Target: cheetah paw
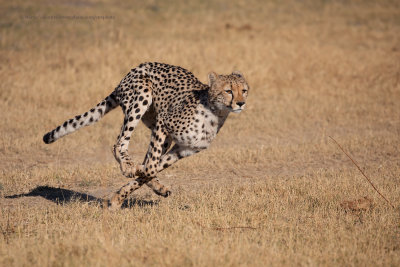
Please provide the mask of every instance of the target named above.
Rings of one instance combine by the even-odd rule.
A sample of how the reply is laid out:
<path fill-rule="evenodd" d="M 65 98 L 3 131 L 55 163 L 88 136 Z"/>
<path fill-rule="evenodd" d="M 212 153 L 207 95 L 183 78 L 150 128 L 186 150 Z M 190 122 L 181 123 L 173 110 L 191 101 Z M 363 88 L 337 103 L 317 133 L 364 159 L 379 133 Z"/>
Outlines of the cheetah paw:
<path fill-rule="evenodd" d="M 154 193 L 165 198 L 171 195 L 173 193 L 167 188 L 165 187 L 159 190 L 153 190 Z"/>
<path fill-rule="evenodd" d="M 173 193 L 169 190 L 167 190 L 161 194 L 160 195 L 164 197 L 165 198 L 166 198 L 172 194 Z"/>
<path fill-rule="evenodd" d="M 107 206 L 110 211 L 115 211 L 121 209 L 121 206 L 123 202 L 118 194 L 114 194 L 108 202 L 107 200 Z"/>
<path fill-rule="evenodd" d="M 139 176 L 143 173 L 144 167 L 143 169 L 143 165 L 135 165 L 133 162 L 129 161 L 123 161 L 125 162 L 121 162 L 120 167 L 122 173 L 125 177 L 129 178 L 133 178 Z"/>

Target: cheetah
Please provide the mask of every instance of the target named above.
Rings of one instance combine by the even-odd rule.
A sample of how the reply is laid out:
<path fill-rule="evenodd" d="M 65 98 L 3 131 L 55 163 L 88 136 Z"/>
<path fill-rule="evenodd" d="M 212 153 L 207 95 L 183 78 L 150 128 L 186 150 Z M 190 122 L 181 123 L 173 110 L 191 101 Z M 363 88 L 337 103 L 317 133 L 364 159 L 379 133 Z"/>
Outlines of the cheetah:
<path fill-rule="evenodd" d="M 222 127 L 230 112 L 239 113 L 245 108 L 249 87 L 242 73 L 237 70 L 228 75 L 219 75 L 214 72 L 208 74 L 208 85 L 202 83 L 190 72 L 182 67 L 156 62 L 146 62 L 132 69 L 122 80 L 113 92 L 89 111 L 68 120 L 53 130 L 45 134 L 43 138 L 44 143 L 49 144 L 66 135 L 96 122 L 111 110 L 120 105 L 124 114 L 124 121 L 116 143 L 113 148 L 114 157 L 119 164 L 122 174 L 129 178 L 133 178 L 130 182 L 123 186 L 110 198 L 109 205 L 111 209 L 118 209 L 130 194 L 145 184 L 151 188 L 156 194 L 166 197 L 172 192 L 158 180 L 157 174 L 177 161 L 206 149 Z M 142 164 L 135 164 L 128 153 L 128 147 L 132 133 L 140 120 L 152 131 L 149 147 Z"/>

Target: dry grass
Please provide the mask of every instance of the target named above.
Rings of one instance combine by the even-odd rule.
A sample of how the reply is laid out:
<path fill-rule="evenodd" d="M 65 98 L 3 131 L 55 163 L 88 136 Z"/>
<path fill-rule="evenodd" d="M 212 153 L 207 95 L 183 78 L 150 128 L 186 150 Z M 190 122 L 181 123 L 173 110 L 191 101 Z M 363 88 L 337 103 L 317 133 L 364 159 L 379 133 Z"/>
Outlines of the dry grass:
<path fill-rule="evenodd" d="M 67 266 L 82 265 L 180 265 L 188 266 L 245 265 L 400 265 L 400 186 L 400 5 L 395 1 L 347 1 L 340 3 L 325 1 L 237 1 L 211 2 L 158 1 L 129 3 L 60 0 L 56 1 L 14 1 L 3 3 L 0 12 L 0 106 L 2 113 L 0 124 L 0 266 L 37 265 Z M 191 70 L 203 81 L 210 70 L 225 74 L 237 68 L 246 75 L 251 87 L 247 110 L 238 116 L 232 115 L 209 150 L 181 161 L 159 176 L 174 189 L 169 199 L 159 199 L 146 188 L 141 189 L 122 210 L 112 213 L 102 209 L 100 202 L 125 182 L 110 152 L 122 121 L 122 112 L 114 111 L 97 124 L 49 145 L 42 144 L 42 135 L 66 119 L 87 110 L 112 91 L 129 69 L 145 61 L 159 61 L 183 66 Z M 358 171 L 327 136 L 332 135 L 357 160 L 376 186 L 397 208 L 391 209 L 365 181 Z M 130 145 L 134 159 L 140 162 L 147 148 L 149 131 L 139 126 Z M 24 17 L 42 15 L 109 15 L 115 18 L 107 20 L 54 20 Z M 365 196 L 373 203 L 364 209 L 346 209 L 344 203 L 356 203 Z"/>

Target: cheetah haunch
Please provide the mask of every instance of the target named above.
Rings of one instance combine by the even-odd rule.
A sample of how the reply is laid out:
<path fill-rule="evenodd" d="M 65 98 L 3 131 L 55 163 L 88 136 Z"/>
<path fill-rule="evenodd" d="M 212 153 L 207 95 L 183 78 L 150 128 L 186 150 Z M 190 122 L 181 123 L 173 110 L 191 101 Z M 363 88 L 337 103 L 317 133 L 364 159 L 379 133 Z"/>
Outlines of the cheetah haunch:
<path fill-rule="evenodd" d="M 134 179 L 117 191 L 111 199 L 111 208 L 119 208 L 127 197 L 135 190 L 145 184 L 151 188 L 156 194 L 166 197 L 171 193 L 169 189 L 160 183 L 156 175 L 180 159 L 189 156 L 207 148 L 221 128 L 230 112 L 239 113 L 244 109 L 249 88 L 245 79 L 241 73 L 237 71 L 229 75 L 218 75 L 212 71 L 208 76 L 209 85 L 203 84 L 190 72 L 180 67 L 159 63 L 143 63 L 129 72 L 111 94 L 89 111 L 76 116 L 44 135 L 43 140 L 47 145 L 60 138 L 85 126 L 91 125 L 117 106 L 121 106 L 125 116 L 121 131 L 113 150 L 115 158 L 120 165 L 123 175 Z M 141 165 L 133 163 L 128 153 L 128 147 L 131 135 L 140 120 L 152 131 L 150 143 L 145 159 Z M 170 150 L 173 141 L 175 144 Z"/>

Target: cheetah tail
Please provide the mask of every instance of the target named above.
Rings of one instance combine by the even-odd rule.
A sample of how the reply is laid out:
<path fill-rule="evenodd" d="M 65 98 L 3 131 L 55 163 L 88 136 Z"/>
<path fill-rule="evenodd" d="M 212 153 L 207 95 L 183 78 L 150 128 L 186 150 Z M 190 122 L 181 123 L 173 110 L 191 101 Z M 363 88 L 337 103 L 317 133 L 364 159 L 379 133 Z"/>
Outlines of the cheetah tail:
<path fill-rule="evenodd" d="M 61 125 L 49 132 L 44 135 L 43 138 L 44 143 L 49 144 L 54 142 L 58 139 L 79 129 L 85 126 L 88 126 L 96 122 L 100 119 L 111 110 L 118 106 L 114 93 L 111 94 L 89 111 L 84 113 L 85 114 L 78 115 L 71 119 L 66 121 Z"/>

